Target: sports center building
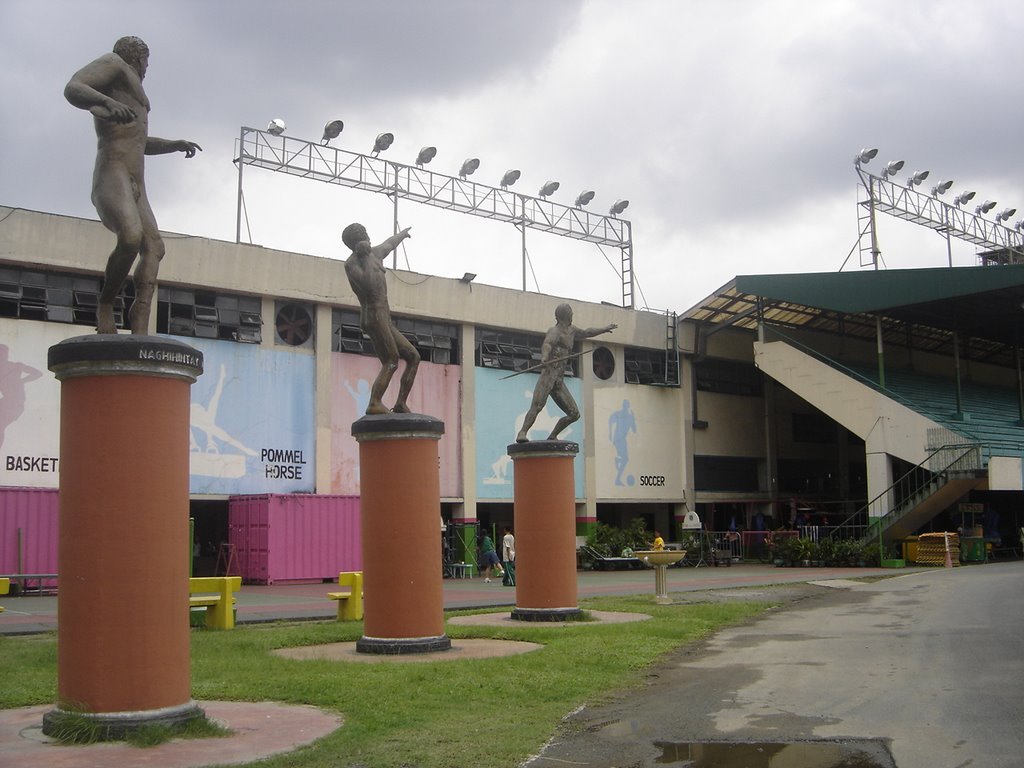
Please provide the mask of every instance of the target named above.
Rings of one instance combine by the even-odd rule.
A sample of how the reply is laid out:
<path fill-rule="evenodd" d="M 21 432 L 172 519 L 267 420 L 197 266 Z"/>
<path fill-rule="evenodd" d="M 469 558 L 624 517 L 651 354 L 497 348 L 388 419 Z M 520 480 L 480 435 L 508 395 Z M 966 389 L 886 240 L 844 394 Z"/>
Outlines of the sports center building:
<path fill-rule="evenodd" d="M 675 541 L 686 513 L 695 511 L 708 530 L 762 530 L 791 524 L 864 525 L 869 517 L 886 517 L 885 537 L 895 541 L 922 529 L 981 524 L 998 549 L 1014 546 L 1024 499 L 1024 403 L 1020 356 L 1024 310 L 1024 268 L 993 256 L 977 267 L 737 277 L 691 309 L 663 314 L 395 270 L 387 275 L 393 316 L 423 357 L 409 406 L 446 422 L 439 448 L 441 514 L 450 561 L 474 562 L 477 533 L 514 525 L 512 467 L 506 452 L 530 403 L 542 338 L 560 303 L 570 302 L 580 328 L 617 324 L 617 331 L 583 341 L 568 384 L 583 417 L 560 436 L 581 445 L 575 467 L 577 535 L 584 537 L 598 521 L 620 526 L 637 517 Z M 192 388 L 190 487 L 199 572 L 215 570 L 227 544 L 244 579 L 259 582 L 326 579 L 359 566 L 359 456 L 350 425 L 361 416 L 380 363 L 358 325 L 358 306 L 340 261 L 168 232 L 151 332 L 176 336 L 203 352 L 206 371 Z M 59 385 L 47 368 L 47 349 L 60 340 L 92 332 L 102 273 L 113 236 L 97 221 L 0 206 L 0 573 L 53 573 L 56 568 L 56 499 L 59 482 Z M 550 402 L 530 435 L 544 438 L 561 413 Z M 395 530 L 395 548 L 416 546 Z"/>

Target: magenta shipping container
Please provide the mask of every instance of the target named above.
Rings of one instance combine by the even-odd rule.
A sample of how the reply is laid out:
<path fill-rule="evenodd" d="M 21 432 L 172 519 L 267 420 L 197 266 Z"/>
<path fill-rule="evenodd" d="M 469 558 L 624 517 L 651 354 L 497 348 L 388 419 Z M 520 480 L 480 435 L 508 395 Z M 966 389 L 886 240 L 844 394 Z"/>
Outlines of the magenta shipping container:
<path fill-rule="evenodd" d="M 246 583 L 269 584 L 284 582 L 314 582 L 337 579 L 339 572 L 362 570 L 359 500 L 358 496 L 283 494 L 276 495 L 238 496 L 229 498 L 229 541 L 234 547 L 238 573 Z"/>
<path fill-rule="evenodd" d="M 32 488 L 0 488 L 0 574 L 57 574 L 58 526 L 58 491 L 54 489 Z M 42 586 L 54 586 L 55 582 L 46 579 Z"/>

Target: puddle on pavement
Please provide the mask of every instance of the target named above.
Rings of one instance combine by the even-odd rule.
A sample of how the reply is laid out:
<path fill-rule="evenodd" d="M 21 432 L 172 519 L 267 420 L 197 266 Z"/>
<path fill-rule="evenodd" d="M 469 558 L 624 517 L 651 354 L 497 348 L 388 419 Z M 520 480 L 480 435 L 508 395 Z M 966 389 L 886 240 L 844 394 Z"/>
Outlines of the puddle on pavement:
<path fill-rule="evenodd" d="M 854 744 L 847 742 L 745 743 L 685 743 L 655 742 L 655 746 L 662 750 L 662 755 L 655 760 L 656 764 L 677 766 L 683 768 L 894 768 L 894 764 L 885 747 L 878 742 Z"/>

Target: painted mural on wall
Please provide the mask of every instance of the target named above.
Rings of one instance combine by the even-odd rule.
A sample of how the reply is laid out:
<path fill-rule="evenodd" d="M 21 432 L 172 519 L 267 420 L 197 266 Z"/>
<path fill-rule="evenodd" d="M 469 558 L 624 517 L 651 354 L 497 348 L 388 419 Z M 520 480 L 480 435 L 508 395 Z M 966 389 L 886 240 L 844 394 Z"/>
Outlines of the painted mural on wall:
<path fill-rule="evenodd" d="M 59 472 L 59 407 L 60 385 L 47 368 L 47 351 L 50 346 L 71 337 L 82 335 L 83 328 L 62 325 L 11 320 L 0 320 L 0 458 L 0 485 L 26 487 L 57 488 Z"/>
<path fill-rule="evenodd" d="M 198 494 L 238 494 L 308 492 L 314 491 L 314 362 L 311 356 L 263 349 L 253 345 L 185 338 L 185 342 L 204 352 L 205 372 L 191 388 L 190 437 L 190 492 Z M 60 384 L 46 366 L 48 348 L 65 339 L 90 333 L 84 326 L 0 319 L 0 457 L 0 486 L 58 488 L 59 480 Z"/>
<path fill-rule="evenodd" d="M 513 472 L 512 461 L 507 452 L 508 445 L 514 442 L 530 406 L 537 375 L 529 374 L 503 379 L 509 372 L 478 367 L 475 372 L 476 376 L 475 430 L 477 454 L 477 495 L 479 499 L 511 500 L 513 496 Z M 531 440 L 546 439 L 563 413 L 550 398 L 538 416 L 528 435 Z M 583 423 L 582 418 L 564 430 L 558 439 L 580 443 L 582 455 Z M 564 382 L 583 413 L 586 409 L 583 401 L 581 381 L 568 377 Z M 576 498 L 584 496 L 582 457 L 574 462 Z"/>
<path fill-rule="evenodd" d="M 202 494 L 239 494 L 313 492 L 315 487 L 314 358 L 309 355 L 260 348 L 256 346 L 189 338 L 184 340 L 204 353 L 204 373 L 192 387 L 190 423 L 190 492 Z"/>
<path fill-rule="evenodd" d="M 381 366 L 376 357 L 332 352 L 331 365 L 331 493 L 346 495 L 359 495 L 359 447 L 351 433 L 351 424 L 364 415 L 369 398 L 370 386 Z M 461 497 L 461 469 L 460 366 L 435 364 L 422 361 L 408 400 L 410 410 L 441 419 L 445 424 L 445 432 L 438 444 L 441 497 Z M 399 388 L 396 376 L 385 394 L 385 402 L 393 402 Z"/>
<path fill-rule="evenodd" d="M 599 498 L 616 499 L 681 499 L 683 486 L 682 469 L 679 465 L 682 447 L 677 400 L 663 390 L 641 385 L 600 389 L 595 390 L 595 449 L 597 492 Z"/>

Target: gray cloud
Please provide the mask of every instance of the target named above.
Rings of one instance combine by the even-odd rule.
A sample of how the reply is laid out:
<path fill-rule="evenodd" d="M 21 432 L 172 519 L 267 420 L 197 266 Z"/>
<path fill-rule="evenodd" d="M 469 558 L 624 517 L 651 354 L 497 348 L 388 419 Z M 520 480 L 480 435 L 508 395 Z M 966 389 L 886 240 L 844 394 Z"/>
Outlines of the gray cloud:
<path fill-rule="evenodd" d="M 830 2 L 653 0 L 362 2 L 92 2 L 9 0 L 0 6 L 0 88 L 10 108 L 0 144 L 0 203 L 94 217 L 88 198 L 94 141 L 88 117 L 64 102 L 60 92 L 71 73 L 128 33 L 146 38 L 153 53 L 146 86 L 152 101 L 151 128 L 155 135 L 196 139 L 206 150 L 196 159 L 152 158 L 146 169 L 161 225 L 200 235 L 234 238 L 236 172 L 231 160 L 240 125 L 263 127 L 272 116 L 286 119 L 290 135 L 318 140 L 324 122 L 337 116 L 347 124 L 338 146 L 366 152 L 379 130 L 397 134 L 390 157 L 408 163 L 424 143 L 438 146 L 437 170 L 452 174 L 467 155 L 481 158 L 480 181 L 495 184 L 506 167 L 522 169 L 521 189 L 533 194 L 548 177 L 563 183 L 557 199 L 568 202 L 584 187 L 597 191 L 593 207 L 604 210 L 618 197 L 630 198 L 638 276 L 652 306 L 684 309 L 736 273 L 839 268 L 856 235 L 856 181 L 851 158 L 862 145 L 880 146 L 880 157 L 905 159 L 910 169 L 925 168 L 1008 204 L 1024 206 L 1023 154 L 1015 138 L 1022 115 L 1014 78 L 1023 68 L 1021 15 L 1010 0 L 894 4 L 880 0 Z M 389 227 L 387 200 L 256 171 L 247 177 L 246 199 L 254 240 L 279 247 L 338 257 L 338 219 L 365 219 Z M 438 226 L 432 212 L 408 207 L 402 214 L 417 230 L 408 252 L 412 269 L 439 274 L 461 274 L 466 265 L 451 258 L 453 237 L 462 251 L 487 255 L 478 279 L 516 287 L 521 279 L 517 238 L 496 225 L 459 218 Z M 619 289 L 604 256 L 538 234 L 528 244 L 543 291 L 616 301 Z M 902 236 L 898 222 L 885 252 L 889 266 L 945 263 L 944 245 L 929 256 L 932 241 Z M 970 248 L 959 251 L 957 263 L 974 263 Z"/>

